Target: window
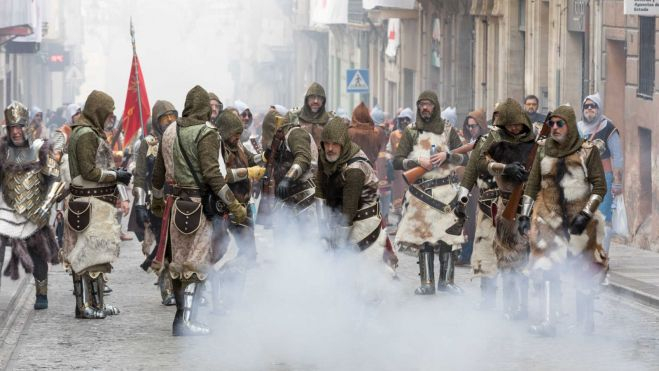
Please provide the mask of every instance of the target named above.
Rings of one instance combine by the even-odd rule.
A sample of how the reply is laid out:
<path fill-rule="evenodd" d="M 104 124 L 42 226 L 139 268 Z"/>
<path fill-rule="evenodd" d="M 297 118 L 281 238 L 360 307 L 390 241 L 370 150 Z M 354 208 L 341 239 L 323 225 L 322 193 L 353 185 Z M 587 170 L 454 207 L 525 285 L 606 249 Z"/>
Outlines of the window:
<path fill-rule="evenodd" d="M 655 27 L 656 17 L 646 17 L 640 16 L 640 34 L 639 57 L 639 83 L 637 95 L 644 98 L 651 99 L 654 90 L 655 74 Z"/>

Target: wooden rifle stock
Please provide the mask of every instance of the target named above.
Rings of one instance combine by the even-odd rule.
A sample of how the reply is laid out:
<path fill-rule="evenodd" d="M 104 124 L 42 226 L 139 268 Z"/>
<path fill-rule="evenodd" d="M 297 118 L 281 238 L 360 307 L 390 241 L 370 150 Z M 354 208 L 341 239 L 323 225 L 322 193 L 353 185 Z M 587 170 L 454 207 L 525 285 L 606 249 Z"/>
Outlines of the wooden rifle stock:
<path fill-rule="evenodd" d="M 403 172 L 402 176 L 408 185 L 412 185 L 419 179 L 427 172 L 430 171 L 425 168 L 421 166 L 418 166 Z M 474 143 L 468 143 L 459 147 L 452 151 L 452 153 L 457 154 L 465 154 L 471 151 L 474 147 Z"/>
<path fill-rule="evenodd" d="M 518 206 L 521 200 L 525 186 L 525 183 L 520 183 L 514 187 L 510 197 L 502 214 L 502 217 L 509 221 L 515 221 L 516 219 Z M 531 171 L 537 152 L 539 146 L 538 141 L 549 134 L 550 128 L 547 124 L 551 117 L 552 113 L 550 111 L 545 118 L 541 131 L 538 134 L 527 159 L 525 165 L 526 171 Z"/>

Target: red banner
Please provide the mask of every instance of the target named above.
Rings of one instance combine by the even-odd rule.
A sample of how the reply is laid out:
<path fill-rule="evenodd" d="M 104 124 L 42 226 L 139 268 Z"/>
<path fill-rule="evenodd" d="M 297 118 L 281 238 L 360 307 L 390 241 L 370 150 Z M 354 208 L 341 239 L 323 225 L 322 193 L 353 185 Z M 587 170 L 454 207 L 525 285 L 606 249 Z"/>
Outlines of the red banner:
<path fill-rule="evenodd" d="M 137 55 L 134 53 L 129 79 L 124 111 L 121 119 L 123 123 L 122 128 L 124 135 L 124 148 L 134 139 L 142 125 L 140 121 L 140 112 L 139 107 L 141 102 L 142 118 L 145 129 L 150 117 L 150 108 L 143 76 Z M 142 133 L 146 135 L 149 133 Z M 140 99 L 138 101 L 138 95 Z"/>

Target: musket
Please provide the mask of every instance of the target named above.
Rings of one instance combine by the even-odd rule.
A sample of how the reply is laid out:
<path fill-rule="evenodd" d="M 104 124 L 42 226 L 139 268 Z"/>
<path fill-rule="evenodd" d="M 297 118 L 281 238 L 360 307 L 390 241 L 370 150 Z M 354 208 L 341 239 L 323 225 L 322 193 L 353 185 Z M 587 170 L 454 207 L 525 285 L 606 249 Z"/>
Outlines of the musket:
<path fill-rule="evenodd" d="M 268 161 L 267 159 L 266 171 L 261 183 L 262 191 L 262 196 L 259 204 L 258 213 L 257 224 L 262 225 L 270 225 L 270 216 L 272 212 L 274 199 L 274 164 L 279 148 L 285 137 L 282 129 L 281 128 L 286 118 L 279 116 L 275 116 L 275 126 L 276 130 L 270 147 L 270 153 Z"/>
<path fill-rule="evenodd" d="M 513 189 L 510 197 L 501 217 L 513 223 L 516 219 L 518 206 L 521 200 L 525 186 L 525 183 L 518 183 Z M 551 119 L 552 112 L 549 112 L 544 120 L 542 128 L 536 137 L 535 141 L 527 158 L 525 164 L 525 168 L 530 171 L 534 163 L 539 145 L 538 143 L 542 138 L 547 137 L 550 131 L 550 126 L 546 123 Z"/>
<path fill-rule="evenodd" d="M 408 185 L 412 185 L 427 172 L 430 171 L 422 166 L 418 166 L 403 172 L 402 176 Z M 473 150 L 475 143 L 468 143 L 459 147 L 452 151 L 452 153 L 459 154 L 465 154 Z"/>

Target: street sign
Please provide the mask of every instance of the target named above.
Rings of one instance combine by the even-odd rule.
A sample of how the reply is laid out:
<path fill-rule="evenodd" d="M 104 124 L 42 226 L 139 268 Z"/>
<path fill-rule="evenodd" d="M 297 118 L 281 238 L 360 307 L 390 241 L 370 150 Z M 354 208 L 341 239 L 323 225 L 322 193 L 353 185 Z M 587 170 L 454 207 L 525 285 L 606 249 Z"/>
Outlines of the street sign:
<path fill-rule="evenodd" d="M 627 15 L 655 16 L 659 15 L 659 1 L 655 0 L 624 0 L 624 14 Z"/>
<path fill-rule="evenodd" d="M 368 69 L 347 69 L 347 93 L 369 93 L 369 78 Z"/>

